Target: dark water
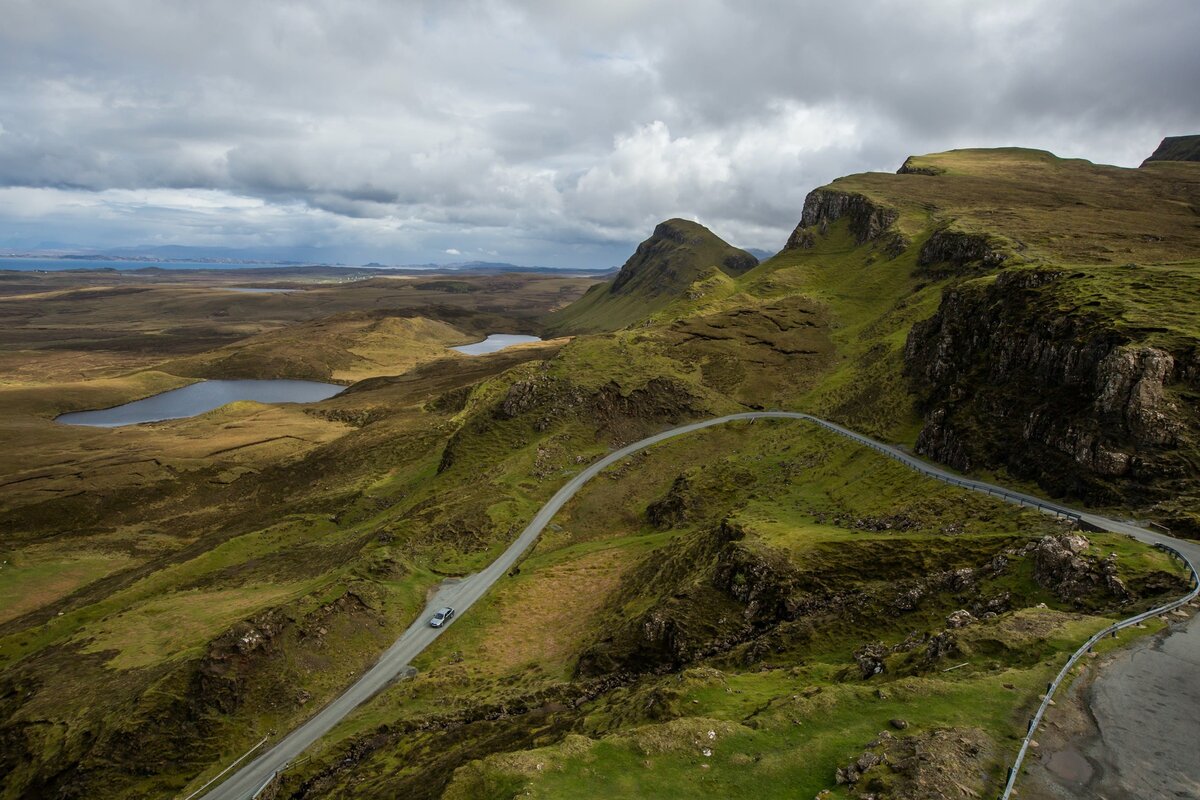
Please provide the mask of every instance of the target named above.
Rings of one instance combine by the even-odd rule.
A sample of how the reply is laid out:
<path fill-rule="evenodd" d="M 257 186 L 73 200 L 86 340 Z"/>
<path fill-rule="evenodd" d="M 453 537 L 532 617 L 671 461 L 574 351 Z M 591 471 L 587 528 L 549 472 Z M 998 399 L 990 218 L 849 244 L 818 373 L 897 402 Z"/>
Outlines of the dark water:
<path fill-rule="evenodd" d="M 539 337 L 526 335 L 508 334 L 491 334 L 483 341 L 451 348 L 465 354 L 475 356 L 498 351 L 514 345 L 542 341 Z"/>
<path fill-rule="evenodd" d="M 265 403 L 309 403 L 326 399 L 343 391 L 345 386 L 308 381 L 284 380 L 207 380 L 112 408 L 63 414 L 55 420 L 67 424 L 101 427 L 111 427 L 195 416 L 235 401 L 250 400 Z"/>
<path fill-rule="evenodd" d="M 223 288 L 228 291 L 247 293 L 292 293 L 300 290 L 292 288 L 269 288 L 247 287 L 216 287 Z"/>

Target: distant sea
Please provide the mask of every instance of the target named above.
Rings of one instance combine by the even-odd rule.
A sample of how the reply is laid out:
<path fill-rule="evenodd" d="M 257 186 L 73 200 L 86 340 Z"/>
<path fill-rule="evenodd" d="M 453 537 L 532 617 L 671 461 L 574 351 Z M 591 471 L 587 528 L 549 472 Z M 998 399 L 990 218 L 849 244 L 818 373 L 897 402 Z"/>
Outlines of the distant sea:
<path fill-rule="evenodd" d="M 276 268 L 288 266 L 283 264 L 173 261 L 144 261 L 37 258 L 10 258 L 0 257 L 0 270 L 39 271 L 114 269 L 122 271 L 130 271 L 153 267 L 170 270 L 229 269 Z"/>

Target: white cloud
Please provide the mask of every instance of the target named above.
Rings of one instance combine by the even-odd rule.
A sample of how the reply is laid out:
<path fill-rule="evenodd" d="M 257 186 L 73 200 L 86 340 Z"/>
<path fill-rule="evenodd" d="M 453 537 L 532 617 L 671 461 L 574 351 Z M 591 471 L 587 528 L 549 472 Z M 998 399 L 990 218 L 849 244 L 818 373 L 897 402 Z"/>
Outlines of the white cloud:
<path fill-rule="evenodd" d="M 392 2 L 384 0 L 171 4 L 139 0 L 100 0 L 72 4 L 11 0 L 0 36 L 0 188 L 0 244 L 68 239 L 84 244 L 249 242 L 313 244 L 391 261 L 421 261 L 450 253 L 495 251 L 504 259 L 601 266 L 618 263 L 655 222 L 672 215 L 696 218 L 742 246 L 778 247 L 794 224 L 806 191 L 838 175 L 866 169 L 895 169 L 906 154 L 961 146 L 1023 144 L 1102 161 L 1136 165 L 1164 135 L 1200 131 L 1198 3 L 1163 0 L 1150 11 L 1141 3 L 1029 0 L 994 7 L 958 0 L 903 4 L 876 0 L 851 6 L 697 0 L 684 12 L 667 0 Z"/>
<path fill-rule="evenodd" d="M 449 248 L 443 251 L 449 255 L 457 256 L 461 256 L 463 254 L 457 249 L 453 248 Z"/>

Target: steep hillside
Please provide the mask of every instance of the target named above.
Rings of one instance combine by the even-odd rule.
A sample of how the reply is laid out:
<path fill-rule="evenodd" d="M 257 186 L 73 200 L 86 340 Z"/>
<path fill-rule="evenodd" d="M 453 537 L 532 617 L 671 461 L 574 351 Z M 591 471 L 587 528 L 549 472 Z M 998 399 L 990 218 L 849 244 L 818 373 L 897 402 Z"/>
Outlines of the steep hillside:
<path fill-rule="evenodd" d="M 642 320 L 693 290 L 694 284 L 736 277 L 757 266 L 758 259 L 749 252 L 732 247 L 700 224 L 680 219 L 671 219 L 658 225 L 650 238 L 641 243 L 613 280 L 593 287 L 579 300 L 547 318 L 547 330 L 564 333 L 586 333 L 618 329 Z"/>
<path fill-rule="evenodd" d="M 811 193 L 787 252 L 831 256 L 844 231 L 852 238 L 850 254 L 835 256 L 869 265 L 872 270 L 908 273 L 912 296 L 887 302 L 928 307 L 932 286 L 941 295 L 932 315 L 893 328 L 889 373 L 902 369 L 922 420 L 916 443 L 918 451 L 961 469 L 1003 469 L 1054 494 L 1142 509 L 1181 529 L 1200 533 L 1200 520 L 1192 510 L 1200 493 L 1200 422 L 1194 410 L 1200 391 L 1200 326 L 1200 165 L 1165 161 L 1136 171 L 1058 158 L 1042 151 L 1011 150 L 954 152 L 908 159 L 898 175 L 872 174 L 849 176 Z"/>
<path fill-rule="evenodd" d="M 1190 135 L 1186 136 L 1165 137 L 1153 154 L 1144 161 L 1142 166 L 1155 161 L 1200 161 L 1200 135 Z"/>
<path fill-rule="evenodd" d="M 173 350 L 133 372 L 89 349 L 106 379 L 82 381 L 65 370 L 36 380 L 32 356 L 2 392 L 14 444 L 0 464 L 4 568 L 0 580 L 0 796 L 154 798 L 194 792 L 264 736 L 279 736 L 336 695 L 418 616 L 432 587 L 487 565 L 556 490 L 604 452 L 675 424 L 759 405 L 813 411 L 970 470 L 994 471 L 1186 527 L 1195 492 L 1200 316 L 1199 164 L 1160 161 L 1132 171 L 1013 149 L 911 157 L 898 174 L 853 175 L 811 192 L 787 248 L 762 265 L 690 222 L 663 223 L 615 278 L 549 318 L 551 330 L 604 331 L 476 358 L 432 357 L 457 332 L 478 333 L 506 303 L 509 325 L 524 325 L 571 298 L 572 285 L 503 297 L 499 275 L 474 292 L 452 282 L 371 281 L 337 290 L 356 313 L 297 317 L 280 295 L 264 303 L 282 318 L 205 347 Z M 992 797 L 1030 712 L 1061 659 L 1107 621 L 1181 589 L 1181 569 L 1163 554 L 1116 536 L 1083 537 L 1051 518 L 916 476 L 891 460 L 804 424 L 763 421 L 709 430 L 646 450 L 606 469 L 561 511 L 535 548 L 416 662 L 417 674 L 380 692 L 294 763 L 271 790 L 276 798 L 596 796 L 902 796 L 914 786 Z M 56 410 L 118 401 L 242 367 L 374 374 L 323 403 L 282 409 L 236 404 L 200 417 L 116 431 L 78 431 L 49 423 Z M 73 348 L 105 310 L 83 297 L 55 296 L 51 321 Z M 50 335 L 27 300 L 12 299 L 6 310 L 27 338 Z M 234 302 L 204 295 L 203 319 Z"/>

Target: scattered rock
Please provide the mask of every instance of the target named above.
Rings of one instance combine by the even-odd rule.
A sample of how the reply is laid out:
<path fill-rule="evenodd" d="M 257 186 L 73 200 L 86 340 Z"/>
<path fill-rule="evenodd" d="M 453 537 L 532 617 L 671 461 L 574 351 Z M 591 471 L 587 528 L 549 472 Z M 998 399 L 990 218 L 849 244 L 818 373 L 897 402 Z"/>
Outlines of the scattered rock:
<path fill-rule="evenodd" d="M 963 628 L 977 621 L 975 617 L 968 611 L 960 609 L 950 614 L 946 619 L 946 624 L 948 628 L 953 629 Z"/>
<path fill-rule="evenodd" d="M 987 736 L 980 730 L 951 728 L 935 730 L 899 738 L 883 734 L 868 746 L 866 751 L 851 763 L 836 770 L 834 778 L 838 786 L 868 791 L 851 796 L 884 798 L 938 798 L 942 800 L 965 800 L 982 796 L 984 775 L 979 768 L 980 763 L 992 757 L 992 745 Z"/>
<path fill-rule="evenodd" d="M 889 649 L 880 642 L 876 642 L 863 645 L 854 652 L 853 657 L 858 666 L 863 680 L 868 679 L 883 672 L 885 668 L 884 660 L 889 654 Z"/>
<path fill-rule="evenodd" d="M 1116 559 L 1110 556 L 1100 559 L 1085 554 L 1090 545 L 1086 537 L 1076 533 L 1055 536 L 1047 535 L 1028 546 L 1032 551 L 1034 563 L 1034 579 L 1041 586 L 1052 591 L 1064 601 L 1077 603 L 1097 595 L 1114 597 L 1120 600 L 1127 600 L 1132 597 L 1117 574 Z"/>

